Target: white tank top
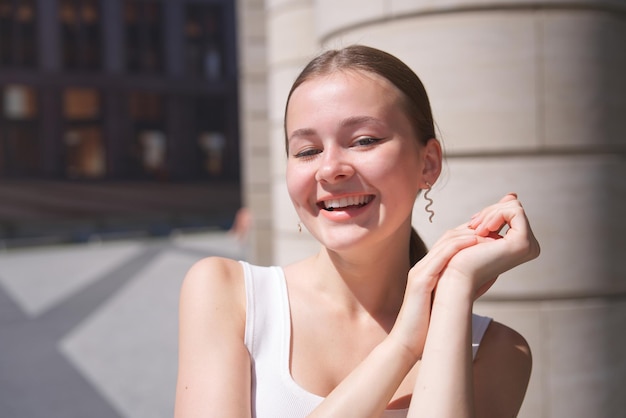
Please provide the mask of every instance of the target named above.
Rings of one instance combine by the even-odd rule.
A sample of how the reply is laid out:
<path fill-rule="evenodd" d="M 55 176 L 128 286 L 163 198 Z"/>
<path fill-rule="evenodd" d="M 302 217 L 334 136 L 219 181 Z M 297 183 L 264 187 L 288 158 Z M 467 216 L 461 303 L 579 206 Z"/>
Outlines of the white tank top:
<path fill-rule="evenodd" d="M 294 418 L 307 416 L 323 401 L 322 397 L 308 392 L 296 383 L 291 376 L 289 364 L 291 329 L 291 320 L 287 288 L 284 273 L 281 267 L 274 266 L 268 267 L 255 266 L 242 261 L 244 273 L 246 293 L 246 311 L 245 344 L 251 356 L 252 374 L 252 418 Z M 472 323 L 472 349 L 475 356 L 484 333 L 491 319 L 473 314 Z M 382 418 L 406 418 L 408 410 L 386 410 Z"/>

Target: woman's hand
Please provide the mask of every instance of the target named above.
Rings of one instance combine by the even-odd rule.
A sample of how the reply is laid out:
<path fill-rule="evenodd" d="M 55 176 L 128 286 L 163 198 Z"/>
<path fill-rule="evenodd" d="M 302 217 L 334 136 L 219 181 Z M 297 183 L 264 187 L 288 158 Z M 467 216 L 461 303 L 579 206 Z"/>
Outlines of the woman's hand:
<path fill-rule="evenodd" d="M 475 298 L 489 287 L 501 273 L 538 256 L 539 246 L 532 232 L 523 209 L 515 194 L 508 194 L 496 204 L 484 209 L 472 217 L 471 221 L 461 226 L 477 240 L 476 244 L 459 250 L 451 258 L 438 278 L 430 319 L 427 338 L 408 416 L 449 417 L 476 417 L 475 402 L 489 400 L 494 398 L 475 398 L 475 389 L 483 390 L 486 384 L 501 386 L 502 376 L 517 368 L 517 376 L 523 376 L 529 371 L 525 365 L 508 365 L 494 373 L 494 381 L 479 380 L 478 387 L 474 387 L 475 377 L 471 350 L 472 328 L 471 313 Z M 508 386 L 517 392 L 506 395 L 511 400 L 500 403 L 498 411 L 507 411 L 503 416 L 513 416 L 519 407 L 519 400 L 523 398 L 525 387 L 525 383 Z M 490 343 L 510 352 L 515 342 L 508 337 Z M 491 356 L 485 359 L 495 365 L 503 366 Z M 492 395 L 501 398 L 500 393 Z"/>
<path fill-rule="evenodd" d="M 484 209 L 477 213 L 465 227 L 473 232 L 478 243 L 470 248 L 463 249 L 453 256 L 447 266 L 447 270 L 471 282 L 476 298 L 485 292 L 493 283 L 498 276 L 514 267 L 537 257 L 540 252 L 540 247 L 532 231 L 523 208 L 516 195 L 512 193 L 503 197 L 499 202 Z"/>
<path fill-rule="evenodd" d="M 396 339 L 407 349 L 416 360 L 421 356 L 428 330 L 433 292 L 442 273 L 446 268 L 451 259 L 461 251 L 477 244 L 481 238 L 477 236 L 474 230 L 468 229 L 467 224 L 448 231 L 441 237 L 421 260 L 412 267 L 408 274 L 407 284 L 403 303 L 395 324 L 389 336 Z"/>

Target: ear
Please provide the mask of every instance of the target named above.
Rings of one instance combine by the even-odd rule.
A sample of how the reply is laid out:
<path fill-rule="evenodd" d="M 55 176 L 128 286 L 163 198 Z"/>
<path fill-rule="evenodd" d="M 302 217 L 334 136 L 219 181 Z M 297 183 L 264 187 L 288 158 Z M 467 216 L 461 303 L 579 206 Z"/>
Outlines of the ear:
<path fill-rule="evenodd" d="M 442 150 L 440 142 L 435 138 L 430 138 L 422 149 L 423 169 L 421 174 L 424 182 L 424 188 L 426 188 L 426 182 L 430 183 L 431 185 L 435 183 L 441 173 L 442 167 Z"/>

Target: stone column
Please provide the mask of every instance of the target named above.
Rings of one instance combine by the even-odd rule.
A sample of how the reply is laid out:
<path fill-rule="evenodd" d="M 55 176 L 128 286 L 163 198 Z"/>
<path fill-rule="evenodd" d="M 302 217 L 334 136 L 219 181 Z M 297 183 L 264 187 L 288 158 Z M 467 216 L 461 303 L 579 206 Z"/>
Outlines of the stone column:
<path fill-rule="evenodd" d="M 286 157 L 283 128 L 284 111 L 287 94 L 293 82 L 302 68 L 319 50 L 314 28 L 314 2 L 310 0 L 266 0 L 268 24 L 268 66 L 270 154 L 271 166 L 271 190 L 273 214 L 273 263 L 283 265 L 300 258 L 302 254 L 311 254 L 318 246 L 307 235 L 305 231 L 298 233 L 298 219 L 287 193 L 285 178 Z"/>
<path fill-rule="evenodd" d="M 311 253 L 316 247 L 306 232 L 297 234 L 297 221 L 284 187 L 283 109 L 288 87 L 300 68 L 319 47 L 341 47 L 355 42 L 375 46 L 395 54 L 409 64 L 423 80 L 430 96 L 447 158 L 446 170 L 433 191 L 436 214 L 433 225 L 427 222 L 422 200 L 417 202 L 413 220 L 418 230 L 430 245 L 446 229 L 466 221 L 471 214 L 510 191 L 518 191 L 544 250 L 539 259 L 505 274 L 479 303 L 475 309 L 515 328 L 527 338 L 533 351 L 534 367 L 529 389 L 520 417 L 536 418 L 615 417 L 626 411 L 626 332 L 626 266 L 619 260 L 626 247 L 626 166 L 626 4 L 617 0 L 435 0 L 427 2 L 404 0 L 321 0 L 311 1 L 268 0 L 269 120 L 274 243 L 273 263 L 283 264 Z"/>
<path fill-rule="evenodd" d="M 248 259 L 258 264 L 272 264 L 272 243 L 271 168 L 268 133 L 267 70 L 266 21 L 264 0 L 238 0 L 236 5 L 238 38 L 239 88 L 240 148 L 241 160 L 243 205 L 254 218 L 247 238 L 249 251 Z"/>

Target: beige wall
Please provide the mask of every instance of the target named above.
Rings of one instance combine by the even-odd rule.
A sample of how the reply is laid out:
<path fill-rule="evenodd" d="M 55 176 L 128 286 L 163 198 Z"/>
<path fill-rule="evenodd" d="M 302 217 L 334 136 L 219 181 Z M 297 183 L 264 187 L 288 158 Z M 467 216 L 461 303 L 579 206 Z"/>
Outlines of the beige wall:
<path fill-rule="evenodd" d="M 284 264 L 313 252 L 318 247 L 305 231 L 298 234 L 296 217 L 284 187 L 285 160 L 282 129 L 284 103 L 289 86 L 303 65 L 320 49 L 362 43 L 385 49 L 409 63 L 426 84 L 447 155 L 447 168 L 434 190 L 436 217 L 430 225 L 418 200 L 413 222 L 428 243 L 432 243 L 445 229 L 465 221 L 469 215 L 509 191 L 518 191 L 544 249 L 540 259 L 506 274 L 478 304 L 476 310 L 515 327 L 527 337 L 533 350 L 535 365 L 528 395 L 520 416 L 536 418 L 615 417 L 626 411 L 626 270 L 620 259 L 626 248 L 626 168 L 626 3 L 619 0 L 543 0 L 539 2 L 496 0 L 367 1 L 357 0 L 239 0 L 245 25 L 240 25 L 242 52 L 242 109 L 246 200 L 257 218 L 252 260 L 264 264 Z M 259 42 L 247 45 L 250 36 Z"/>
<path fill-rule="evenodd" d="M 267 73 L 267 38 L 265 5 L 263 0 L 237 0 L 237 11 L 240 107 L 241 157 L 243 192 L 243 204 L 252 212 L 254 221 L 248 240 L 249 258 L 267 264 L 272 260 L 272 246 L 267 244 L 272 241 L 271 169 L 268 131 L 269 127 L 267 106 L 268 96 Z"/>

